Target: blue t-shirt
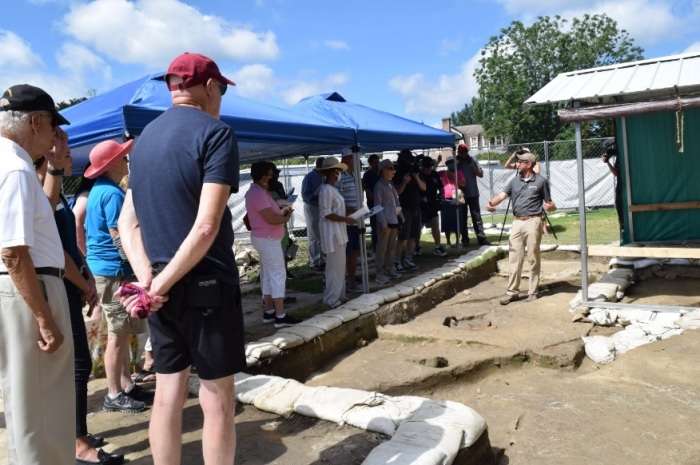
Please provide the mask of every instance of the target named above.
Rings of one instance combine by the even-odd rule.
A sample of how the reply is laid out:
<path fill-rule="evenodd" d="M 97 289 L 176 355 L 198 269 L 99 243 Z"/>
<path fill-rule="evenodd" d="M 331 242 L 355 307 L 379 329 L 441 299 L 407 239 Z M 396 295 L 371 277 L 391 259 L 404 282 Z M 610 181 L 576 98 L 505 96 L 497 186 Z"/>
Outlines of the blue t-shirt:
<path fill-rule="evenodd" d="M 96 181 L 87 202 L 85 223 L 87 254 L 86 260 L 90 269 L 94 275 L 115 277 L 121 272 L 125 277 L 133 274 L 127 263 L 122 260 L 112 239 L 109 229 L 117 229 L 118 220 L 125 198 L 125 193 L 116 183 L 106 177 L 100 176 Z"/>
<path fill-rule="evenodd" d="M 237 140 L 231 127 L 196 108 L 184 106 L 174 106 L 147 125 L 135 144 L 131 156 L 129 187 L 131 191 L 145 249 L 152 265 L 169 263 L 191 230 L 197 215 L 203 183 L 225 184 L 231 187 L 232 192 L 237 192 L 239 183 L 239 157 Z M 232 248 L 234 239 L 230 210 L 225 208 L 218 233 L 211 247 L 202 260 L 190 273 L 194 275 L 215 274 L 224 282 L 238 284 L 238 272 Z"/>

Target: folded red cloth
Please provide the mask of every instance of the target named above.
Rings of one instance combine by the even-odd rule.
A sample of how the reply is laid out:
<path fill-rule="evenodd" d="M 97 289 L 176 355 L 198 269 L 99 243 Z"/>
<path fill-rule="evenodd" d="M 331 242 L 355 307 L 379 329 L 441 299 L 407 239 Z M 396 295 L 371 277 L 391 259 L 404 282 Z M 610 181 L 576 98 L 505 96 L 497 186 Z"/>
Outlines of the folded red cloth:
<path fill-rule="evenodd" d="M 145 319 L 150 315 L 151 311 L 150 312 L 151 299 L 146 290 L 136 284 L 129 282 L 123 282 L 115 294 L 118 296 L 124 296 L 137 295 L 137 300 L 136 304 L 131 311 L 131 316 L 141 319 Z"/>

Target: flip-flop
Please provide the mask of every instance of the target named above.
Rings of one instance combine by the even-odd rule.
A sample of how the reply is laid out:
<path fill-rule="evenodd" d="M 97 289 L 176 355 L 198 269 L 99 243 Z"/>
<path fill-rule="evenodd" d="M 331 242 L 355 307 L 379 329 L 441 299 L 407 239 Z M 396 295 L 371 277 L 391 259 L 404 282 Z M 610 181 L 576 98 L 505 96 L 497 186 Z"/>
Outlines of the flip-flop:
<path fill-rule="evenodd" d="M 153 365 L 150 369 L 146 370 L 141 370 L 133 380 L 134 383 L 138 383 L 155 382 L 156 380 L 156 374 Z"/>

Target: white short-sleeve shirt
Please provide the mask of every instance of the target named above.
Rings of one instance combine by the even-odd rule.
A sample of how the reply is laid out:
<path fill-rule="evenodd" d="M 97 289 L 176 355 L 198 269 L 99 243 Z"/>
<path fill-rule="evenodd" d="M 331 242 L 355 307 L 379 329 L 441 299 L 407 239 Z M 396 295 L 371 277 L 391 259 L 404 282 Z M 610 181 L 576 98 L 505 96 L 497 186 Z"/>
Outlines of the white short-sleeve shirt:
<path fill-rule="evenodd" d="M 37 176 L 30 156 L 21 146 L 6 138 L 0 136 L 0 249 L 18 246 L 28 246 L 34 267 L 46 267 L 65 268 L 65 259 L 53 212 Z M 0 260 L 0 271 L 7 271 L 4 265 Z"/>

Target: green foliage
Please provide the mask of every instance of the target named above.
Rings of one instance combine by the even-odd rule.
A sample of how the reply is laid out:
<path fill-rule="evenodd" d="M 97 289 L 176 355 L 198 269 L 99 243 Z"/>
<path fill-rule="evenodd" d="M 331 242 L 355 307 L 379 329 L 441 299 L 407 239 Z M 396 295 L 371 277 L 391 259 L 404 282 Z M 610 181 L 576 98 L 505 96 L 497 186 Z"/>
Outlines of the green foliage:
<path fill-rule="evenodd" d="M 563 137 L 570 138 L 572 129 L 559 123 L 554 104 L 535 107 L 526 112 L 522 111 L 522 103 L 562 72 L 591 68 L 642 59 L 643 49 L 634 45 L 633 40 L 625 30 L 618 30 L 616 21 L 605 15 L 586 15 L 581 19 L 575 18 L 570 22 L 560 17 L 540 17 L 532 26 L 526 26 L 519 21 L 513 21 L 509 27 L 502 29 L 500 35 L 491 37 L 484 48 L 475 77 L 480 87 L 478 99 L 472 101 L 476 119 L 483 124 L 488 137 L 503 137 L 513 141 L 556 140 Z M 586 125 L 584 139 L 610 133 L 605 123 L 594 122 Z"/>
<path fill-rule="evenodd" d="M 470 103 L 465 104 L 462 110 L 456 112 L 452 112 L 450 116 L 452 124 L 456 126 L 469 125 L 474 124 L 478 124 L 475 112 L 475 108 L 478 104 L 476 97 L 473 97 Z"/>
<path fill-rule="evenodd" d="M 63 101 L 56 103 L 56 107 L 59 111 L 64 109 L 70 107 L 95 96 L 97 91 L 94 89 L 89 89 L 86 94 L 86 96 L 77 98 L 73 98 L 67 101 Z"/>

